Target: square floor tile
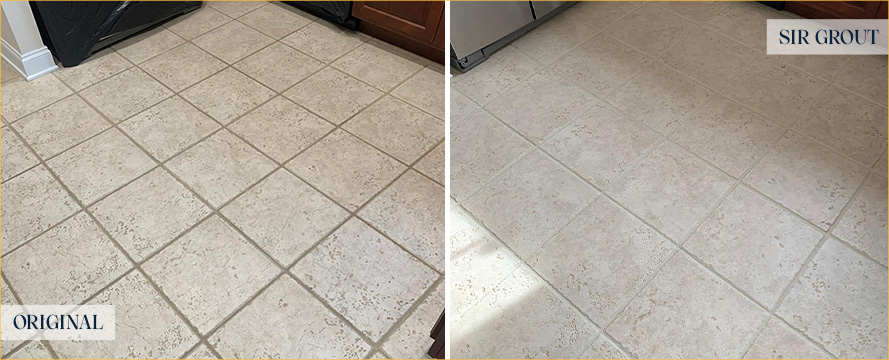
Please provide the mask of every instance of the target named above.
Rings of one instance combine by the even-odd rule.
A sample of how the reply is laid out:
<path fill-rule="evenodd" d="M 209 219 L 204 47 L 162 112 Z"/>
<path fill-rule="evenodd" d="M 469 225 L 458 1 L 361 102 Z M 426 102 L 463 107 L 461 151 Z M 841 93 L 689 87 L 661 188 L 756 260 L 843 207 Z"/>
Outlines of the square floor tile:
<path fill-rule="evenodd" d="M 144 264 L 143 267 L 149 276 L 200 332 L 205 334 L 272 280 L 281 270 L 227 224 L 217 216 L 213 216 L 192 230 Z"/>
<path fill-rule="evenodd" d="M 133 271 L 103 291 L 85 305 L 110 305 L 115 307 L 115 341 L 53 341 L 51 345 L 59 357 L 66 358 L 172 358 L 180 356 L 199 340 L 186 324 L 154 289 L 139 271 Z"/>
<path fill-rule="evenodd" d="M 565 10 L 563 17 L 581 22 L 597 29 L 602 30 L 612 25 L 616 22 L 644 4 L 644 1 L 604 1 L 602 2 L 579 2 Z"/>
<path fill-rule="evenodd" d="M 372 348 L 344 322 L 335 316 L 307 291 L 291 278 L 284 276 L 277 280 L 249 305 L 207 340 L 224 358 L 363 358 Z"/>
<path fill-rule="evenodd" d="M 120 124 L 120 128 L 128 134 L 152 155 L 160 161 L 165 161 L 220 128 L 219 124 L 178 96 L 174 96 Z"/>
<path fill-rule="evenodd" d="M 887 354 L 887 295 L 885 289 L 887 282 L 887 270 L 834 240 L 829 239 L 821 248 L 794 285 L 775 314 L 840 358 L 885 358 Z"/>
<path fill-rule="evenodd" d="M 817 104 L 816 96 L 828 85 L 822 81 L 801 72 L 787 65 L 762 57 L 723 89 L 722 93 L 728 97 L 750 107 L 765 116 L 784 125 L 789 126 L 801 118 L 804 112 L 809 110 Z"/>
<path fill-rule="evenodd" d="M 436 324 L 445 306 L 445 283 L 441 282 L 417 308 L 381 346 L 384 351 L 395 358 L 410 359 L 427 357 L 426 353 L 435 341 L 429 335 L 429 324 Z"/>
<path fill-rule="evenodd" d="M 425 68 L 415 75 L 392 92 L 392 95 L 397 97 L 441 119 L 444 119 L 445 113 L 445 86 L 447 82 L 443 74 L 431 68 Z"/>
<path fill-rule="evenodd" d="M 815 248 L 822 236 L 815 228 L 756 193 L 740 185 L 727 198 L 704 222 L 684 245 L 687 250 L 767 308 L 772 308 Z"/>
<path fill-rule="evenodd" d="M 705 22 L 717 14 L 721 10 L 727 6 L 726 2 L 718 1 L 696 1 L 692 2 L 686 1 L 665 1 L 657 3 L 659 6 L 669 10 L 693 21 L 701 23 Z"/>
<path fill-rule="evenodd" d="M 152 106 L 173 95 L 170 90 L 138 68 L 133 68 L 114 76 L 80 92 L 84 99 L 92 104 L 110 120 L 117 123 L 130 117 Z"/>
<path fill-rule="evenodd" d="M 140 64 L 177 46 L 186 42 L 181 37 L 163 27 L 158 27 L 145 33 L 140 34 L 114 45 L 113 48 L 119 54 L 134 64 Z"/>
<path fill-rule="evenodd" d="M 444 188 L 416 172 L 409 170 L 360 211 L 358 215 L 408 250 L 442 272 L 445 268 L 445 257 L 443 243 L 445 237 L 444 226 L 445 207 L 444 200 Z"/>
<path fill-rule="evenodd" d="M 59 64 L 60 68 L 53 73 L 56 77 L 68 85 L 76 91 L 80 91 L 89 86 L 99 82 L 119 73 L 133 66 L 129 61 L 112 49 L 106 49 L 90 56 L 90 58 L 78 65 L 68 68 Z"/>
<path fill-rule="evenodd" d="M 529 265 L 596 323 L 603 327 L 641 287 L 644 283 L 667 258 L 675 248 L 668 240 L 619 207 L 606 197 L 600 196 L 553 239 L 529 260 Z"/>
<path fill-rule="evenodd" d="M 322 68 L 324 64 L 296 50 L 278 42 L 236 63 L 234 67 L 277 92 L 282 92 Z"/>
<path fill-rule="evenodd" d="M 240 193 L 275 169 L 275 165 L 273 161 L 257 151 L 227 131 L 221 131 L 172 159 L 167 164 L 168 168 L 214 207 L 219 207 Z"/>
<path fill-rule="evenodd" d="M 454 324 L 450 330 L 451 351 L 453 358 L 569 358 L 578 356 L 590 342 L 596 332 L 592 324 L 543 281 L 526 267 L 522 266 L 517 269 L 489 294 L 481 303 L 469 310 L 462 320 Z"/>
<path fill-rule="evenodd" d="M 493 56 L 477 67 L 466 73 L 456 73 L 451 80 L 451 86 L 477 103 L 483 105 L 498 97 L 542 67 L 543 65 L 530 57 L 522 53 L 512 46 L 507 46 L 500 50 Z"/>
<path fill-rule="evenodd" d="M 887 210 L 887 187 L 886 180 L 871 174 L 862 186 L 861 190 L 839 222 L 833 232 L 835 236 L 849 243 L 854 247 L 862 251 L 885 266 L 889 261 L 887 257 Z"/>
<path fill-rule="evenodd" d="M 689 77 L 714 89 L 721 89 L 746 66 L 752 63 L 757 57 L 757 53 L 753 50 L 727 38 L 708 30 L 694 33 L 676 46 L 669 50 L 661 60 L 666 64 Z"/>
<path fill-rule="evenodd" d="M 277 171 L 268 178 L 221 210 L 222 214 L 230 220 L 278 262 L 286 266 L 290 264 L 347 218 L 349 213 L 290 173 L 283 169 Z"/>
<path fill-rule="evenodd" d="M 766 328 L 762 331 L 744 357 L 746 359 L 825 359 L 831 357 L 825 353 L 796 333 L 781 321 L 775 318 L 771 318 L 768 322 Z"/>
<path fill-rule="evenodd" d="M 90 204 L 105 195 L 110 193 L 121 186 L 147 172 L 157 164 L 131 142 L 130 142 L 119 130 L 111 129 L 73 148 L 50 160 L 47 164 L 59 177 L 62 182 L 86 205 Z"/>
<path fill-rule="evenodd" d="M 597 35 L 554 63 L 551 68 L 558 73 L 599 97 L 604 97 L 612 92 L 627 82 L 636 74 L 645 68 L 650 60 L 641 53 L 615 41 L 610 37 L 602 35 Z"/>
<path fill-rule="evenodd" d="M 550 137 L 553 133 L 578 117 L 599 101 L 594 96 L 551 70 L 544 70 L 513 89 L 508 93 L 489 103 L 486 107 L 492 114 L 500 119 L 534 143 L 538 144 Z"/>
<path fill-rule="evenodd" d="M 394 325 L 433 283 L 439 275 L 357 218 L 352 218 L 296 264 L 291 270 L 295 276 L 305 282 L 310 289 L 326 301 L 364 334 L 376 341 Z"/>
<path fill-rule="evenodd" d="M 645 4 L 603 32 L 630 46 L 650 56 L 656 57 L 692 33 L 700 31 L 700 27 L 688 21 L 673 13 L 664 11 L 654 4 Z"/>
<path fill-rule="evenodd" d="M 612 104 L 634 118 L 644 123 L 662 134 L 667 134 L 676 128 L 707 100 L 713 94 L 710 90 L 688 79 L 671 69 L 658 63 L 653 63 L 632 80 L 606 98 Z"/>
<path fill-rule="evenodd" d="M 628 118 L 606 103 L 599 103 L 559 132 L 542 145 L 542 149 L 592 183 L 600 188 L 614 184 L 626 170 L 636 163 L 651 150 L 661 137 L 651 129 Z"/>
<path fill-rule="evenodd" d="M 78 96 L 72 96 L 34 113 L 17 122 L 14 126 L 28 143 L 42 158 L 46 159 L 56 155 L 108 128 L 113 126 Z M 5 158 L 6 154 L 4 150 L 4 177 L 12 168 Z M 13 133 L 7 133 L 8 137 L 13 138 Z"/>
<path fill-rule="evenodd" d="M 2 108 L 0 112 L 5 119 L 9 122 L 13 122 L 33 112 L 58 101 L 72 94 L 71 90 L 51 73 L 29 82 L 23 78 L 19 78 L 4 82 L 2 86 L 3 91 L 0 94 L 0 102 L 2 102 Z"/>
<path fill-rule="evenodd" d="M 199 9 L 172 20 L 165 25 L 167 29 L 175 33 L 186 40 L 191 40 L 230 21 L 232 19 L 212 7 L 219 4 L 204 6 Z M 246 4 L 249 6 L 254 4 Z"/>
<path fill-rule="evenodd" d="M 200 345 L 187 356 L 182 358 L 187 359 L 219 359 L 204 345 Z"/>
<path fill-rule="evenodd" d="M 269 3 L 239 18 L 238 21 L 243 23 L 263 33 L 276 39 L 284 37 L 315 21 L 308 14 L 296 9 L 293 5 L 277 2 L 273 3 Z"/>
<path fill-rule="evenodd" d="M 332 66 L 356 78 L 384 91 L 388 91 L 395 87 L 425 66 L 426 61 L 418 56 L 377 40 L 374 40 L 363 44 L 331 64 Z"/>
<path fill-rule="evenodd" d="M 863 164 L 870 165 L 877 161 L 887 146 L 887 109 L 873 104 L 858 97 L 847 93 L 834 87 L 830 87 L 819 95 L 812 109 L 794 125 L 794 129 L 819 141 L 847 156 Z"/>
<path fill-rule="evenodd" d="M 444 142 L 442 142 L 414 165 L 414 169 L 427 176 L 441 185 L 445 185 L 445 163 L 446 159 Z"/>
<path fill-rule="evenodd" d="M 848 68 L 839 75 L 834 84 L 838 86 L 849 90 L 885 107 L 887 104 L 887 88 L 886 83 L 881 80 L 887 77 L 887 61 L 886 56 L 854 56 Z"/>
<path fill-rule="evenodd" d="M 587 350 L 581 356 L 581 358 L 588 359 L 631 359 L 627 355 L 623 354 L 619 348 L 603 336 L 598 336 Z"/>
<path fill-rule="evenodd" d="M 192 43 L 229 64 L 232 64 L 261 49 L 273 43 L 275 40 L 237 21 L 232 21 L 192 40 Z"/>
<path fill-rule="evenodd" d="M 754 2 L 734 2 L 731 6 L 727 6 L 722 10 L 706 22 L 705 26 L 721 34 L 731 38 L 749 47 L 765 52 L 767 40 L 767 19 L 787 19 L 787 16 L 776 10 L 766 5 Z"/>
<path fill-rule="evenodd" d="M 3 194 L 0 219 L 2 234 L 2 253 L 4 254 L 43 232 L 79 210 L 78 205 L 43 166 L 38 166 L 9 181 L 2 184 L 0 190 Z"/>
<path fill-rule="evenodd" d="M 126 258 L 103 233 L 87 214 L 82 212 L 35 239 L 16 251 L 4 257 L 3 273 L 24 304 L 53 304 L 62 305 L 79 304 L 121 275 L 133 266 Z"/>
<path fill-rule="evenodd" d="M 735 177 L 739 177 L 759 159 L 766 154 L 768 150 L 786 130 L 778 125 L 721 96 L 717 95 L 710 100 L 693 116 L 670 135 L 670 139 Z"/>
<path fill-rule="evenodd" d="M 449 119 L 453 125 L 476 112 L 480 108 L 477 104 L 458 91 L 451 85 L 451 94 L 450 98 L 451 110 Z"/>
<path fill-rule="evenodd" d="M 335 124 L 341 124 L 369 105 L 384 93 L 346 74 L 332 68 L 324 68 L 287 91 L 283 95 L 329 121 Z"/>
<path fill-rule="evenodd" d="M 226 124 L 273 97 L 274 92 L 236 70 L 232 68 L 227 68 L 181 93 L 182 97 L 221 123 Z"/>
<path fill-rule="evenodd" d="M 789 55 L 777 57 L 778 60 L 802 70 L 814 76 L 830 82 L 835 80 L 840 74 L 844 70 L 860 56 L 820 55 Z"/>
<path fill-rule="evenodd" d="M 244 116 L 229 126 L 230 130 L 242 137 L 278 162 L 284 162 L 310 146 L 334 129 L 334 126 L 283 97 L 277 97 Z"/>
<path fill-rule="evenodd" d="M 887 158 L 887 152 L 884 152 L 882 156 L 873 167 L 873 170 L 885 177 L 887 174 L 887 167 L 889 167 L 889 158 Z"/>
<path fill-rule="evenodd" d="M 530 154 L 498 176 L 464 204 L 465 208 L 522 258 L 527 258 L 568 223 L 573 216 L 578 213 L 590 203 L 598 192 L 575 176 L 538 151 Z"/>
<path fill-rule="evenodd" d="M 2 181 L 5 181 L 39 164 L 40 160 L 8 127 L 4 126 L 0 132 L 2 135 L 2 140 L 0 140 L 0 164 L 3 168 L 2 175 Z"/>
<path fill-rule="evenodd" d="M 732 178 L 722 173 L 673 143 L 666 142 L 659 146 L 646 158 L 632 169 L 627 171 L 625 181 L 606 191 L 611 192 L 614 199 L 639 217 L 659 230 L 677 244 L 684 242 L 698 222 L 704 219 L 734 182 Z"/>
<path fill-rule="evenodd" d="M 411 164 L 435 146 L 444 136 L 444 125 L 440 120 L 390 96 L 386 96 L 361 112 L 342 127 L 346 130 L 405 163 Z"/>
<path fill-rule="evenodd" d="M 159 81 L 174 91 L 179 92 L 216 73 L 226 67 L 225 63 L 190 43 L 186 43 L 171 50 L 140 65 L 140 67 Z"/>
<path fill-rule="evenodd" d="M 196 197 L 164 170 L 158 168 L 92 206 L 89 210 L 96 218 L 134 260 L 140 261 L 169 242 L 202 219 L 210 214 L 210 210 Z"/>
<path fill-rule="evenodd" d="M 744 178 L 744 182 L 825 230 L 832 225 L 843 208 L 867 175 L 867 170 L 843 158 L 820 145 L 793 132 L 789 132 L 775 146 Z"/>
<path fill-rule="evenodd" d="M 725 358 L 736 358 L 741 357 L 758 329 L 768 315 L 753 303 L 728 285 L 682 254 L 676 254 L 606 330 L 633 355 L 643 358 L 697 358 L 702 357 Z"/>
<path fill-rule="evenodd" d="M 257 9 L 267 4 L 267 1 L 222 1 L 214 3 L 208 3 L 209 6 L 232 18 L 237 18 Z"/>
<path fill-rule="evenodd" d="M 53 356 L 43 342 L 37 341 L 32 341 L 18 350 L 13 354 L 4 358 L 21 359 L 49 359 Z"/>
<path fill-rule="evenodd" d="M 336 130 L 287 164 L 287 168 L 329 196 L 351 212 L 356 210 L 403 172 L 407 168 L 396 160 L 366 144 L 359 139 L 341 130 Z"/>
<path fill-rule="evenodd" d="M 282 42 L 315 58 L 328 63 L 333 61 L 359 46 L 367 40 L 367 36 L 357 32 L 344 29 L 325 21 L 317 21 L 309 25 L 282 39 Z"/>
<path fill-rule="evenodd" d="M 594 35 L 597 31 L 580 22 L 570 21 L 560 18 L 553 21 L 548 21 L 538 26 L 529 32 L 516 39 L 512 44 L 519 50 L 530 56 L 541 63 L 548 64 L 553 62 Z"/>
<path fill-rule="evenodd" d="M 16 68 L 6 61 L 0 61 L 0 67 L 2 67 L 2 76 L 0 76 L 0 82 L 5 83 L 8 81 L 19 79 L 22 79 L 22 75 L 18 72 Z"/>

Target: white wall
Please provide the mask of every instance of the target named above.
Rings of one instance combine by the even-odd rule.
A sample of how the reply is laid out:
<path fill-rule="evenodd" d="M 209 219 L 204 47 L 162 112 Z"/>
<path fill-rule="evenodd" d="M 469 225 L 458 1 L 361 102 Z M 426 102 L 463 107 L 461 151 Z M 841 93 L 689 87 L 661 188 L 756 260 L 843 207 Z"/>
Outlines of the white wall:
<path fill-rule="evenodd" d="M 2 26 L 0 34 L 0 55 L 29 81 L 58 69 L 49 50 L 44 45 L 29 5 L 27 1 L 1 1 L 0 6 L 2 10 Z"/>

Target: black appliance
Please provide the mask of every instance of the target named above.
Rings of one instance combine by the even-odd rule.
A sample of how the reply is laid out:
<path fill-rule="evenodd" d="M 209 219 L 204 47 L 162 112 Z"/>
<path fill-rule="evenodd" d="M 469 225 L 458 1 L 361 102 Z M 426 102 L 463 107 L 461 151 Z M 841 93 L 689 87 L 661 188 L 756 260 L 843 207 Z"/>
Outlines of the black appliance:
<path fill-rule="evenodd" d="M 297 8 L 351 30 L 358 30 L 359 19 L 351 16 L 352 1 L 286 1 L 284 2 Z"/>

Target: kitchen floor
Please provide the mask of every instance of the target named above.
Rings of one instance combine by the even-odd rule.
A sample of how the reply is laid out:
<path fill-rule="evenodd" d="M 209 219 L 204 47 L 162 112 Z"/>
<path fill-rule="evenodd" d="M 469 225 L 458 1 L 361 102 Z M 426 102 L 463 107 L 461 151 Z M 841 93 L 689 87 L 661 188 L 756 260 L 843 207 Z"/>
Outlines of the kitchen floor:
<path fill-rule="evenodd" d="M 112 304 L 117 310 L 115 342 L 3 341 L 3 358 L 421 358 L 433 340 L 427 337 L 444 307 L 444 68 L 367 36 L 339 29 L 287 5 L 261 2 L 213 2 L 194 12 L 98 54 L 80 66 L 63 69 L 28 83 L 4 63 L 2 85 L 2 296 L 4 304 Z"/>
<path fill-rule="evenodd" d="M 887 66 L 886 56 L 765 56 L 765 19 L 793 17 L 754 2 L 578 3 L 501 50 L 479 67 L 451 79 L 451 266 L 451 355 L 455 358 L 533 357 L 538 358 L 885 358 L 887 354 Z"/>

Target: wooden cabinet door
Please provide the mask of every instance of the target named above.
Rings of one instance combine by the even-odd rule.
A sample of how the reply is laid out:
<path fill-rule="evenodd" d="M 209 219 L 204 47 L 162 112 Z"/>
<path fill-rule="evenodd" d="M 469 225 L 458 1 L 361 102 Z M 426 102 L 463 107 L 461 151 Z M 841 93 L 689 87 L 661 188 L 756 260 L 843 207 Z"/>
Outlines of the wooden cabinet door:
<path fill-rule="evenodd" d="M 354 1 L 353 6 L 353 16 L 362 20 L 398 33 L 429 43 L 434 41 L 444 13 L 444 2 L 438 1 Z"/>
<path fill-rule="evenodd" d="M 880 10 L 881 4 L 886 2 L 872 1 L 803 1 L 799 2 L 793 1 L 787 1 L 784 9 L 807 18 L 852 19 L 864 19 L 885 18 L 885 11 L 881 14 Z"/>

